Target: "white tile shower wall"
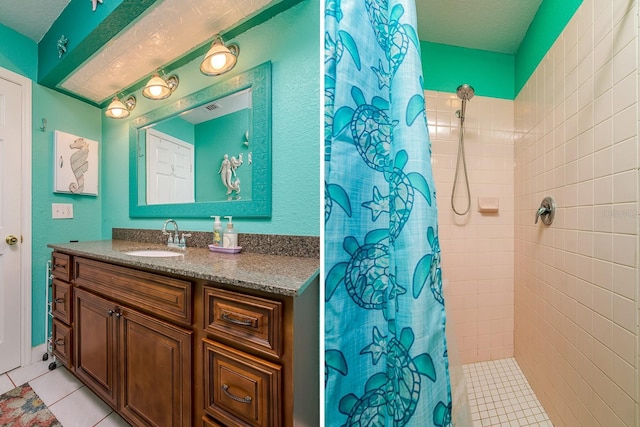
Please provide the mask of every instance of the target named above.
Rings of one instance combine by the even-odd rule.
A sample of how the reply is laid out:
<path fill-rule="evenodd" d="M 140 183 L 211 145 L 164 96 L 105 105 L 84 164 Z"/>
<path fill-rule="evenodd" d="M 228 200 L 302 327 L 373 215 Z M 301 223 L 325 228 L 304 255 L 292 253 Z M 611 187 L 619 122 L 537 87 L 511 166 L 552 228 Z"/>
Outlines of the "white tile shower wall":
<path fill-rule="evenodd" d="M 456 166 L 459 131 L 459 121 L 455 111 L 460 109 L 460 101 L 455 94 L 425 90 L 427 115 L 432 146 L 432 165 L 437 188 L 439 235 L 442 254 L 443 279 L 449 295 L 446 305 L 448 321 L 454 323 L 462 364 L 513 357 L 514 306 L 513 301 L 514 260 L 514 225 L 513 144 L 514 118 L 513 101 L 476 96 L 466 104 L 464 143 L 471 198 L 470 212 L 464 216 L 455 215 L 451 207 L 451 196 Z M 478 197 L 498 197 L 500 212 L 489 214 L 478 213 Z M 455 200 L 456 210 L 463 211 L 466 206 L 466 190 L 460 169 Z"/>
<path fill-rule="evenodd" d="M 555 426 L 638 426 L 638 209 L 638 35 L 637 0 L 585 0 L 515 100 L 515 356 Z M 553 196 L 558 206 L 554 223 L 550 227 L 534 223 L 534 213 L 543 197 Z"/>

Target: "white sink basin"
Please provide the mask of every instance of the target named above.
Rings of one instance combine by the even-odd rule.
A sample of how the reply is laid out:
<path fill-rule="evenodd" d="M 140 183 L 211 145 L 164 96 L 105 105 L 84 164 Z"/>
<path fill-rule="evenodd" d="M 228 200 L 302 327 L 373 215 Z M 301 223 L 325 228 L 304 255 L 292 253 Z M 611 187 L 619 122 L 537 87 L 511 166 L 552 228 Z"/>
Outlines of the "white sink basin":
<path fill-rule="evenodd" d="M 142 257 L 173 257 L 182 256 L 185 254 L 172 251 L 162 250 L 136 250 L 132 251 L 124 252 L 124 254 L 133 256 Z"/>

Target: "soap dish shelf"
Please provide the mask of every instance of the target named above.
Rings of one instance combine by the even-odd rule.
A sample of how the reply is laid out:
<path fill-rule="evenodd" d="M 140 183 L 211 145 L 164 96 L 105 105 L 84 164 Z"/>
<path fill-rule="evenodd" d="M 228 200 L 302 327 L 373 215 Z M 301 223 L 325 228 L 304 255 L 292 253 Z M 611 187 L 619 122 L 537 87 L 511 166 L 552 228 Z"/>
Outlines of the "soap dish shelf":
<path fill-rule="evenodd" d="M 215 246 L 211 244 L 209 245 L 208 246 L 211 252 L 230 253 L 239 253 L 242 249 L 242 247 L 226 247 L 228 248 Z"/>

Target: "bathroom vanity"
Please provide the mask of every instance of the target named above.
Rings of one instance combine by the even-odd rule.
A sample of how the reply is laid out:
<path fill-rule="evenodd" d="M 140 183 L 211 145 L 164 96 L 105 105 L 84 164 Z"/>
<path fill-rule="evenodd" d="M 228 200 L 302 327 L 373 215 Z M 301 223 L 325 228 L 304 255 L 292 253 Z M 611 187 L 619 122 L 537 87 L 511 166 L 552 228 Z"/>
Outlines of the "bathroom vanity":
<path fill-rule="evenodd" d="M 319 426 L 319 342 L 318 259 L 254 253 L 229 254 L 213 253 L 207 249 L 190 248 L 176 257 L 132 256 L 125 252 L 167 249 L 159 245 L 119 240 L 52 244 L 52 270 L 53 353 L 59 361 L 133 426 Z"/>

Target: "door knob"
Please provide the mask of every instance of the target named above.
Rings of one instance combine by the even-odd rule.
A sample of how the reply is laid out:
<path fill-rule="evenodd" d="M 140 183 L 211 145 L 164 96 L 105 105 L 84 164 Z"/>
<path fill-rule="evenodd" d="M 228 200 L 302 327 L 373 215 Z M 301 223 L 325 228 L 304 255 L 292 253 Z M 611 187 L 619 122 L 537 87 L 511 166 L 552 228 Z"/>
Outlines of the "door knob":
<path fill-rule="evenodd" d="M 8 245 L 12 246 L 17 244 L 18 240 L 18 239 L 16 236 L 12 235 L 8 235 L 5 240 Z"/>

